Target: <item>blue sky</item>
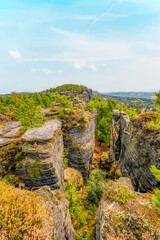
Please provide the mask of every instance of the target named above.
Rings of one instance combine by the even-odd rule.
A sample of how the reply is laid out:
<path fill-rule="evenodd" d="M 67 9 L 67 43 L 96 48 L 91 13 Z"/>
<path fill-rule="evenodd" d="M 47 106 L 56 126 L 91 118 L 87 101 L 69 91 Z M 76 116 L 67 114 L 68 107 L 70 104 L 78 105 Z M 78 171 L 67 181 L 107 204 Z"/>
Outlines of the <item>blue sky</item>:
<path fill-rule="evenodd" d="M 98 0 L 100 1 L 83 0 L 0 0 L 0 93 L 7 93 L 13 91 L 38 91 L 63 84 L 68 83 L 83 84 L 95 90 L 106 92 L 117 91 L 156 91 L 160 90 L 160 0 Z"/>

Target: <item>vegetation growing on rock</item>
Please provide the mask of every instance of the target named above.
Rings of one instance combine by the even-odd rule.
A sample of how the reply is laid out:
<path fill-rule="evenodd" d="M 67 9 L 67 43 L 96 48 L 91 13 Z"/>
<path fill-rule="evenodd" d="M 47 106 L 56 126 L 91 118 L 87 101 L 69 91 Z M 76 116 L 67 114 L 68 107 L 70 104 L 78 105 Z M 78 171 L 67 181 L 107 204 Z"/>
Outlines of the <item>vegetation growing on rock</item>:
<path fill-rule="evenodd" d="M 59 92 L 68 91 L 72 92 L 74 91 L 79 93 L 83 90 L 87 90 L 87 87 L 86 87 L 82 85 L 69 84 L 66 84 L 59 86 L 55 88 L 49 88 L 51 89 L 44 91 L 47 92 Z"/>
<path fill-rule="evenodd" d="M 46 205 L 40 201 L 40 198 L 36 196 L 33 192 L 25 190 L 16 189 L 10 185 L 0 179 L 0 239 L 8 239 L 12 240 L 16 239 L 18 240 L 22 239 L 26 240 L 30 239 L 32 240 L 39 239 L 44 240 L 48 237 L 48 232 L 47 225 L 45 226 L 45 222 L 47 223 L 47 219 L 49 214 L 47 211 Z"/>
<path fill-rule="evenodd" d="M 155 193 L 154 191 L 155 194 L 152 199 L 153 203 L 159 210 L 160 212 L 160 189 L 156 188 L 158 189 L 155 189 Z M 160 170 L 159 170 L 154 166 L 152 166 L 151 169 L 152 173 L 153 173 L 157 180 L 158 181 L 160 182 Z"/>

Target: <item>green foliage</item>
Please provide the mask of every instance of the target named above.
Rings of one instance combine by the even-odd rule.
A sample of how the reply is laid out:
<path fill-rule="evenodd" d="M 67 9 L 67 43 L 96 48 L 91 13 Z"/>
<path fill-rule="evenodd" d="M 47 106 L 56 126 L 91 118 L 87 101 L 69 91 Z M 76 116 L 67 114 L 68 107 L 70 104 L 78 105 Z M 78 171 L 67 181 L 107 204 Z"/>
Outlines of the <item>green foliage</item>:
<path fill-rule="evenodd" d="M 100 200 L 103 193 L 103 186 L 105 182 L 105 179 L 106 173 L 99 169 L 96 169 L 92 171 L 91 174 L 90 179 L 89 177 L 88 183 L 90 187 L 88 191 L 87 190 L 88 197 L 87 199 L 88 205 L 97 206 L 98 206 L 98 204 Z"/>
<path fill-rule="evenodd" d="M 86 89 L 88 88 L 82 85 L 70 84 L 64 84 L 64 85 L 56 87 L 57 88 L 52 88 L 48 90 L 44 91 L 47 92 L 61 92 L 65 91 L 76 92 L 80 93 L 84 90 L 88 90 Z"/>
<path fill-rule="evenodd" d="M 110 141 L 111 130 L 112 112 L 113 110 L 117 109 L 121 111 L 125 111 L 129 116 L 131 119 L 139 113 L 139 111 L 134 109 L 135 108 L 127 108 L 126 106 L 118 105 L 117 102 L 110 98 L 109 97 L 108 101 L 105 100 L 96 96 L 93 96 L 93 100 L 88 102 L 87 105 L 87 109 L 88 111 L 92 111 L 95 108 L 97 111 L 96 133 L 96 139 L 100 141 L 100 142 L 104 142 L 105 144 L 109 145 Z"/>
<path fill-rule="evenodd" d="M 160 212 L 160 190 L 159 189 L 155 189 L 153 198 L 152 199 L 154 206 L 158 208 Z"/>
<path fill-rule="evenodd" d="M 150 112 L 145 112 L 134 118 L 133 119 L 134 122 L 137 126 L 138 127 L 142 128 L 144 130 L 154 131 L 158 131 L 160 128 L 160 114 L 158 112 L 154 112 L 148 111 Z"/>
<path fill-rule="evenodd" d="M 151 120 L 151 121 L 147 123 L 147 129 L 151 131 L 156 131 L 160 130 L 160 119 L 155 119 L 157 120 Z"/>
<path fill-rule="evenodd" d="M 67 167 L 68 169 L 68 161 L 67 154 L 68 156 L 68 152 L 64 147 L 63 154 L 63 163 L 64 171 Z"/>
<path fill-rule="evenodd" d="M 155 93 L 156 95 L 155 103 L 158 105 L 157 109 L 160 113 L 160 91 L 157 93 Z"/>
<path fill-rule="evenodd" d="M 154 94 L 156 95 L 155 103 L 159 105 L 160 107 L 160 90 L 159 92 Z"/>
<path fill-rule="evenodd" d="M 130 94 L 131 93 L 127 93 L 127 95 L 130 97 L 127 97 L 122 94 L 122 96 L 110 95 L 103 94 L 96 92 L 95 91 L 96 96 L 100 97 L 106 100 L 106 101 L 110 98 L 111 98 L 116 101 L 119 105 L 123 105 L 123 107 L 132 108 L 137 110 L 139 111 L 138 115 L 139 114 L 141 113 L 141 109 L 146 109 L 146 111 L 149 111 L 151 107 L 154 110 L 152 111 L 156 110 L 156 105 L 152 99 L 149 99 L 151 96 L 152 95 L 148 96 L 141 97 L 143 96 L 133 97 L 129 96 Z M 121 94 L 120 92 L 119 94 Z"/>
<path fill-rule="evenodd" d="M 151 168 L 151 172 L 153 173 L 157 180 L 158 181 L 160 182 L 160 170 L 155 167 L 157 166 L 152 165 Z"/>
<path fill-rule="evenodd" d="M 86 224 L 83 214 L 84 206 L 83 206 L 77 190 L 76 185 L 68 183 L 66 183 L 66 196 L 69 202 L 69 207 L 71 218 L 73 222 L 73 227 L 77 229 L 80 229 L 80 227 Z"/>
<path fill-rule="evenodd" d="M 134 195 L 129 191 L 127 187 L 126 187 L 121 184 L 111 181 L 110 181 L 106 183 L 104 187 L 104 195 L 105 197 L 111 199 L 109 200 L 115 201 L 125 206 L 127 204 L 130 197 L 135 198 L 135 195 Z"/>
<path fill-rule="evenodd" d="M 41 110 L 40 107 L 37 107 L 34 102 L 33 99 L 25 95 L 21 95 L 18 100 L 13 107 L 13 112 L 14 110 L 13 116 L 16 120 L 21 121 L 22 127 L 23 125 L 23 131 L 21 132 L 25 132 L 28 129 L 34 127 L 36 127 L 41 126 L 41 125 L 44 121 L 45 118 L 43 113 L 39 110 Z"/>
<path fill-rule="evenodd" d="M 155 189 L 154 194 L 155 194 L 152 199 L 153 203 L 159 210 L 160 212 L 160 190 L 159 189 Z M 155 167 L 156 166 L 151 166 L 151 172 L 153 173 L 157 180 L 158 181 L 160 182 L 160 170 Z"/>
<path fill-rule="evenodd" d="M 96 211 L 97 211 L 97 207 L 93 205 L 87 205 L 86 197 L 87 197 L 85 189 L 78 190 L 77 185 L 73 183 L 73 180 L 66 183 L 66 196 L 69 202 L 69 208 L 73 227 L 75 231 L 75 239 L 78 240 L 84 239 L 87 240 L 93 240 L 94 238 L 95 233 L 94 231 L 96 223 L 97 216 Z"/>

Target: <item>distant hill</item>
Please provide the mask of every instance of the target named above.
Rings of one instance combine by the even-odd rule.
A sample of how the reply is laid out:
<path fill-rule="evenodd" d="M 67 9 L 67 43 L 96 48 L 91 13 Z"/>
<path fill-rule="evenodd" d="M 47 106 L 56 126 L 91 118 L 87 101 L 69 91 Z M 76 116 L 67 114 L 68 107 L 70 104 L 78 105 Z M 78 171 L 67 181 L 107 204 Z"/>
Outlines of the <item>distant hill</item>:
<path fill-rule="evenodd" d="M 92 92 L 97 96 L 102 98 L 106 100 L 109 100 L 107 99 L 111 98 L 116 101 L 118 102 L 118 104 L 124 105 L 128 107 L 132 107 L 136 109 L 136 108 L 145 109 L 147 110 L 145 111 L 151 110 L 155 110 L 156 106 L 157 107 L 153 100 L 154 99 L 149 98 L 133 97 L 127 97 L 117 96 L 119 95 L 115 96 L 114 96 L 110 94 L 110 96 L 107 92 L 107 94 L 103 94 L 96 91 Z"/>
<path fill-rule="evenodd" d="M 108 93 L 102 93 L 105 95 L 115 96 L 122 97 L 139 98 L 154 99 L 155 97 L 155 92 L 110 92 Z"/>

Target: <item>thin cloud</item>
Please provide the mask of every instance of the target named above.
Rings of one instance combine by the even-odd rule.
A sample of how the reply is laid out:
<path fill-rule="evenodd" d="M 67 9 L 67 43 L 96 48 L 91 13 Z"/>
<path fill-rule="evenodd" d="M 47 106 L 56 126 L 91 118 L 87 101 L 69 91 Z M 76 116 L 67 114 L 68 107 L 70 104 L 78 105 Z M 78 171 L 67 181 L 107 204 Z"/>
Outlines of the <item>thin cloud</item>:
<path fill-rule="evenodd" d="M 61 69 L 57 71 L 59 72 L 57 73 L 61 73 L 65 72 Z"/>
<path fill-rule="evenodd" d="M 21 55 L 18 50 L 9 50 L 8 53 L 12 58 L 17 59 L 21 59 L 22 56 Z"/>
<path fill-rule="evenodd" d="M 51 73 L 53 71 L 51 69 L 45 68 L 40 69 L 34 68 L 33 67 L 31 71 L 32 73 L 41 72 L 47 74 Z"/>
<path fill-rule="evenodd" d="M 80 63 L 74 63 L 73 65 L 76 70 L 80 70 L 87 69 L 93 71 L 97 71 L 98 69 L 95 65 L 91 64 L 87 64 L 86 62 L 82 62 Z"/>
<path fill-rule="evenodd" d="M 50 30 L 56 32 L 60 34 L 68 35 L 73 34 L 71 32 L 63 30 L 58 28 L 52 27 L 50 27 Z"/>
<path fill-rule="evenodd" d="M 107 8 L 107 10 L 100 15 L 94 19 L 88 27 L 86 31 L 90 29 L 93 25 L 95 25 L 98 21 L 109 13 L 110 13 L 111 10 L 115 7 L 116 3 L 114 3 L 110 6 L 112 7 Z"/>
<path fill-rule="evenodd" d="M 82 20 L 83 21 L 85 21 L 88 20 L 86 21 L 90 20 L 88 21 L 93 20 L 94 20 L 96 16 L 94 15 L 84 15 L 80 16 L 76 16 L 75 19 Z"/>

